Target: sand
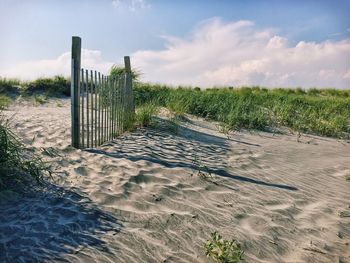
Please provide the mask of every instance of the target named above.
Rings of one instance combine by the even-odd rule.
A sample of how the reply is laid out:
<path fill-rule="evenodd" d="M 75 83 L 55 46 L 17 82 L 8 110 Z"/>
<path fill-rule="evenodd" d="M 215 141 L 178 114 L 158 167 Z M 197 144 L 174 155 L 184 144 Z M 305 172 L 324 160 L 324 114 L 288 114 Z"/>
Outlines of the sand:
<path fill-rule="evenodd" d="M 226 239 L 235 238 L 243 247 L 246 262 L 350 262 L 350 217 L 340 217 L 339 212 L 350 211 L 350 181 L 345 179 L 350 173 L 350 142 L 333 139 L 302 135 L 298 143 L 296 135 L 258 132 L 234 132 L 229 136 L 219 133 L 215 124 L 193 117 L 181 123 L 181 127 L 177 134 L 162 126 L 155 129 L 138 129 L 96 149 L 78 150 L 70 147 L 70 100 L 60 99 L 39 106 L 29 102 L 14 103 L 4 114 L 13 117 L 13 127 L 24 141 L 40 150 L 56 154 L 46 154 L 46 160 L 50 161 L 56 172 L 53 181 L 32 194 L 4 194 L 0 206 L 0 262 L 214 262 L 205 257 L 203 245 L 213 231 L 219 231 Z"/>

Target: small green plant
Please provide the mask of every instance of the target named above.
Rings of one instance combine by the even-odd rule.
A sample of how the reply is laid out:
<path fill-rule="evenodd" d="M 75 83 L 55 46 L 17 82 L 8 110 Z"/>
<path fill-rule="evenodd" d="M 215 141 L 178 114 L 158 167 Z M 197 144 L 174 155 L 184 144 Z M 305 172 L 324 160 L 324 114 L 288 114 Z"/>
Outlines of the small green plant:
<path fill-rule="evenodd" d="M 218 124 L 217 127 L 218 131 L 221 133 L 222 133 L 228 137 L 229 137 L 229 134 L 231 130 L 231 127 L 225 123 L 223 122 L 222 122 Z"/>
<path fill-rule="evenodd" d="M 198 177 L 203 180 L 207 180 L 214 177 L 212 175 L 210 171 L 210 170 L 207 165 L 203 164 L 200 159 L 195 152 L 194 158 L 192 162 L 192 163 L 196 170 L 197 174 Z"/>
<path fill-rule="evenodd" d="M 241 248 L 239 243 L 237 243 L 235 239 L 230 240 L 226 240 L 222 238 L 222 236 L 217 232 L 215 232 L 211 234 L 211 240 L 208 240 L 205 244 L 206 257 L 211 257 L 211 258 L 218 262 L 227 263 L 236 263 L 242 261 L 244 252 Z"/>
<path fill-rule="evenodd" d="M 47 102 L 47 98 L 45 96 L 39 95 L 38 95 L 34 96 L 34 98 L 35 104 L 40 105 L 41 105 Z"/>
<path fill-rule="evenodd" d="M 159 109 L 154 103 L 149 103 L 139 107 L 136 111 L 135 118 L 135 122 L 136 126 L 141 127 L 146 127 L 150 126 L 155 115 L 158 113 Z"/>
<path fill-rule="evenodd" d="M 339 213 L 339 217 L 343 218 L 346 217 L 350 217 L 350 211 L 340 211 Z"/>
<path fill-rule="evenodd" d="M 6 96 L 0 95 L 0 110 L 4 109 L 6 107 L 10 104 L 11 100 L 10 98 Z"/>

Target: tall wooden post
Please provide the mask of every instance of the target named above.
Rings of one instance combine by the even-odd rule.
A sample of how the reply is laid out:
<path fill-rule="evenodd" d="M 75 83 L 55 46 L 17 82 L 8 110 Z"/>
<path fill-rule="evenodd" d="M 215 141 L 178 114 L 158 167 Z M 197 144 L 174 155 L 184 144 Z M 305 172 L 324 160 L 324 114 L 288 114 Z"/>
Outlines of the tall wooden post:
<path fill-rule="evenodd" d="M 130 98 L 128 98 L 130 105 L 131 114 L 134 114 L 135 112 L 134 98 L 133 94 L 132 81 L 132 72 L 131 68 L 130 57 L 128 56 L 124 56 L 125 72 L 126 70 L 127 76 L 127 81 L 126 81 L 128 96 Z"/>
<path fill-rule="evenodd" d="M 72 56 L 71 65 L 71 122 L 72 120 L 71 127 L 71 134 L 72 146 L 79 149 L 80 143 L 80 116 L 79 112 L 80 90 L 80 81 L 81 59 L 81 38 L 73 35 L 72 40 L 72 48 L 71 52 Z"/>

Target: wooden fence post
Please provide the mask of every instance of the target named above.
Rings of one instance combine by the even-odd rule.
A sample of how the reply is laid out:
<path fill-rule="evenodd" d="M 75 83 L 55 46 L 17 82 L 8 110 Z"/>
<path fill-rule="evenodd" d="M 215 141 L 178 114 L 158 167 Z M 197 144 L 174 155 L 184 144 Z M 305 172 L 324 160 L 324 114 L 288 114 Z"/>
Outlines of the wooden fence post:
<path fill-rule="evenodd" d="M 79 149 L 80 143 L 80 117 L 79 113 L 80 89 L 80 80 L 81 58 L 81 38 L 73 35 L 72 40 L 72 48 L 71 52 L 72 56 L 71 65 L 71 122 L 72 120 L 71 127 L 71 134 L 72 146 Z"/>
<path fill-rule="evenodd" d="M 133 94 L 132 81 L 133 83 L 132 74 L 130 58 L 129 56 L 124 56 L 125 72 L 126 70 L 127 75 L 127 79 L 126 83 L 127 87 L 127 90 L 129 97 L 128 99 L 131 100 L 128 102 L 132 104 L 130 105 L 129 105 L 131 112 L 131 114 L 134 114 L 135 112 L 134 98 Z"/>

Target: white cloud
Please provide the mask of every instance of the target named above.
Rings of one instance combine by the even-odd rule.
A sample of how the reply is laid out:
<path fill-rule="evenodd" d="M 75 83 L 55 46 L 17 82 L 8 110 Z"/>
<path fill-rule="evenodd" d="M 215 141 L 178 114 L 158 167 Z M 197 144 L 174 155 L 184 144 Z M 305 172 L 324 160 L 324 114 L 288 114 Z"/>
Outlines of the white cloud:
<path fill-rule="evenodd" d="M 349 79 L 350 81 L 350 69 L 348 69 L 344 75 L 343 78 L 345 79 Z"/>
<path fill-rule="evenodd" d="M 113 7 L 117 8 L 121 6 L 121 0 L 112 0 L 112 3 Z"/>
<path fill-rule="evenodd" d="M 276 35 L 272 29 L 259 29 L 250 21 L 243 21 L 224 23 L 219 19 L 215 18 L 201 23 L 194 31 L 189 39 L 170 36 L 165 37 L 165 48 L 161 50 L 146 50 L 135 52 L 132 56 L 132 63 L 144 73 L 143 77 L 145 81 L 157 82 L 180 85 L 189 85 L 206 87 L 215 86 L 228 86 L 257 85 L 273 87 L 277 86 L 290 87 L 300 86 L 305 87 L 329 87 L 350 88 L 350 83 L 347 72 L 350 67 L 350 39 L 335 42 L 327 41 L 318 43 L 301 41 L 295 45 L 291 45 L 286 38 Z"/>
<path fill-rule="evenodd" d="M 130 3 L 129 9 L 132 11 L 136 11 L 137 9 L 141 9 L 150 8 L 150 4 L 147 3 L 146 0 L 131 0 L 131 5 Z"/>
<path fill-rule="evenodd" d="M 150 4 L 145 0 L 112 0 L 112 6 L 115 8 L 121 8 L 124 3 L 130 11 L 134 12 L 140 9 L 143 9 L 150 8 Z"/>
<path fill-rule="evenodd" d="M 4 77 L 20 77 L 21 79 L 30 80 L 35 79 L 39 77 L 48 77 L 58 75 L 70 76 L 71 72 L 71 52 L 66 52 L 54 59 L 50 59 L 31 61 L 20 63 L 14 66 L 0 71 L 0 75 Z M 104 74 L 107 74 L 113 63 L 104 61 L 101 56 L 101 52 L 97 50 L 92 50 L 82 49 L 81 59 L 82 61 L 82 66 L 87 69 L 97 70 Z"/>
<path fill-rule="evenodd" d="M 164 36 L 165 46 L 160 50 L 140 50 L 131 55 L 132 66 L 141 69 L 143 81 L 157 82 L 175 85 L 189 85 L 202 87 L 256 85 L 271 87 L 327 87 L 350 88 L 350 39 L 339 41 L 326 41 L 318 43 L 301 41 L 293 46 L 287 38 L 277 35 L 273 29 L 259 29 L 252 21 L 243 21 L 224 23 L 219 19 L 215 18 L 201 23 L 195 28 L 189 38 L 182 38 L 171 36 Z M 33 79 L 40 77 L 62 74 L 66 76 L 70 76 L 70 52 L 66 52 L 56 58 L 23 62 L 8 68 L 3 67 L 0 71 L 0 77 L 19 77 L 23 79 Z M 82 49 L 82 64 L 84 68 L 96 70 L 107 74 L 113 63 L 102 59 L 100 51 Z"/>

